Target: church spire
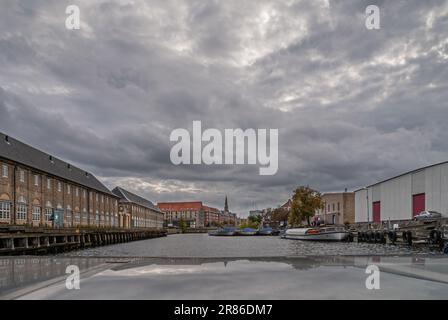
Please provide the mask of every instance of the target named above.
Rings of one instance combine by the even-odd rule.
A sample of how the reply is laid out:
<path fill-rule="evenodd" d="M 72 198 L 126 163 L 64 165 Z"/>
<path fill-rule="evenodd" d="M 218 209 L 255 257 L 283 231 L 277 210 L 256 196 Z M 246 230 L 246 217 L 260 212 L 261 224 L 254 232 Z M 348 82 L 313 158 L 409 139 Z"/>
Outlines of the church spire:
<path fill-rule="evenodd" d="M 225 203 L 224 210 L 225 212 L 229 212 L 228 204 L 227 195 L 225 198 Z"/>

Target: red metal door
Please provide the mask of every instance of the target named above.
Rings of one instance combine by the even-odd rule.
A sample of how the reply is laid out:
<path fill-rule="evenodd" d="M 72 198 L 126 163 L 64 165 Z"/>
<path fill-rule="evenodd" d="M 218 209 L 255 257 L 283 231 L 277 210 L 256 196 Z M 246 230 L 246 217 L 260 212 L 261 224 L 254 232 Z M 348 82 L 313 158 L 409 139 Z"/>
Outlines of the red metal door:
<path fill-rule="evenodd" d="M 413 203 L 412 210 L 413 216 L 414 216 L 421 212 L 425 210 L 425 193 L 421 193 L 423 194 L 419 194 L 413 195 Z"/>
<path fill-rule="evenodd" d="M 381 202 L 379 201 L 375 202 L 373 202 L 372 205 L 373 217 L 373 221 L 374 223 L 378 223 L 381 222 Z"/>

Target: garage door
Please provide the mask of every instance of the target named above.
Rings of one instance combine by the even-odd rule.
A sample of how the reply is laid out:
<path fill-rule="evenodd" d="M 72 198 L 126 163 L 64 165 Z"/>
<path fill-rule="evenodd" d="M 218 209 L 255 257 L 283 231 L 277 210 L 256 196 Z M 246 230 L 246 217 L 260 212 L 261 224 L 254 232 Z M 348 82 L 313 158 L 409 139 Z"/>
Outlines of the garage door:
<path fill-rule="evenodd" d="M 425 210 L 425 193 L 423 193 L 419 194 L 413 195 L 413 203 L 412 210 L 413 216 L 414 216 L 421 212 Z"/>
<path fill-rule="evenodd" d="M 381 202 L 379 201 L 372 203 L 373 217 L 373 222 L 377 223 L 381 222 Z"/>

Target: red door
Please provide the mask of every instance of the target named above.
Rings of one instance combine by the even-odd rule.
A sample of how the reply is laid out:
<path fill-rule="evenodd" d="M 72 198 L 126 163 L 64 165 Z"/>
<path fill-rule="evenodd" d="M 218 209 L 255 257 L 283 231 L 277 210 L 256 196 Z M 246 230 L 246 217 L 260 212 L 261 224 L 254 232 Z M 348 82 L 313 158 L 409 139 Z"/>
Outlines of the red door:
<path fill-rule="evenodd" d="M 379 201 L 372 203 L 373 218 L 373 222 L 376 223 L 382 222 L 381 221 L 381 202 Z"/>
<path fill-rule="evenodd" d="M 413 195 L 413 203 L 412 210 L 413 216 L 414 216 L 421 212 L 425 210 L 425 193 L 421 193 L 423 194 L 419 194 Z"/>

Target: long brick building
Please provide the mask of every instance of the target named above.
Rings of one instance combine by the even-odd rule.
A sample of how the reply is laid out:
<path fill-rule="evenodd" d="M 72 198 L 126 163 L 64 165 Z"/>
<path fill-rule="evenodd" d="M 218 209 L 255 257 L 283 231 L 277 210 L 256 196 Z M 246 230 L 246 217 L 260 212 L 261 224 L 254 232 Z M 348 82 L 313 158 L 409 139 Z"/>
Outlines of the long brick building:
<path fill-rule="evenodd" d="M 180 219 L 181 219 L 186 223 L 188 227 L 194 228 L 205 227 L 210 227 L 222 225 L 237 225 L 237 214 L 219 210 L 219 209 L 204 205 L 201 201 L 193 201 L 189 202 L 161 202 L 156 205 L 164 212 L 165 226 L 178 226 Z"/>
<path fill-rule="evenodd" d="M 189 227 L 193 228 L 204 227 L 204 207 L 201 201 L 194 201 L 190 202 L 161 202 L 157 204 L 160 210 L 164 212 L 164 218 L 166 226 L 178 226 L 180 220 L 182 219 L 187 225 Z"/>
<path fill-rule="evenodd" d="M 119 198 L 112 193 L 93 175 L 59 159 L 23 143 L 4 134 L 0 134 L 0 164 L 1 168 L 0 181 L 0 224 L 12 224 L 34 226 L 54 226 L 58 227 L 85 226 L 120 226 L 120 219 L 118 213 L 118 202 Z"/>
<path fill-rule="evenodd" d="M 0 134 L 0 226 L 21 225 L 32 227 L 80 227 L 137 228 L 159 228 L 163 225 L 162 213 L 150 202 L 129 192 L 119 188 L 117 194 L 113 193 L 92 174 L 46 153 L 1 133 Z"/>
<path fill-rule="evenodd" d="M 120 187 L 117 187 L 111 191 L 120 198 L 119 203 L 119 213 L 125 217 L 125 221 L 134 228 L 163 228 L 164 218 L 163 212 L 150 201 L 126 190 Z"/>

